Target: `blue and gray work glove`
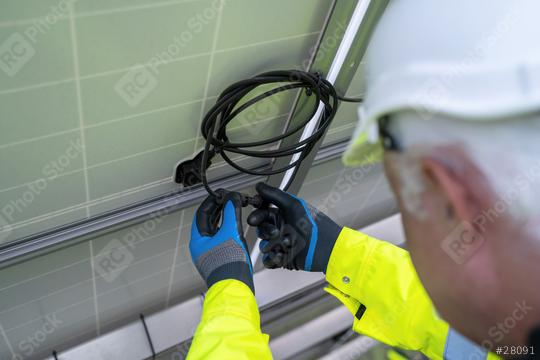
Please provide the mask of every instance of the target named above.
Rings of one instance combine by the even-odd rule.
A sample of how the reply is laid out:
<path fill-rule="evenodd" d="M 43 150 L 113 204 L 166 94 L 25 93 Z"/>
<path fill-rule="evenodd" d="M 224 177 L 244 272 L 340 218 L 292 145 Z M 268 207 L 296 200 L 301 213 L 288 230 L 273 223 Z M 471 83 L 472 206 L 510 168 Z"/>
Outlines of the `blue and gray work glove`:
<path fill-rule="evenodd" d="M 219 202 L 215 196 L 211 195 L 205 199 L 196 212 L 192 224 L 190 250 L 194 264 L 209 288 L 218 281 L 228 279 L 234 279 L 244 282 L 254 292 L 252 265 L 245 240 L 243 236 L 241 211 L 242 207 L 241 194 L 229 192 L 224 195 L 223 201 Z M 218 225 L 221 218 L 221 226 Z"/>
<path fill-rule="evenodd" d="M 257 227 L 258 235 L 262 240 L 260 244 L 260 249 L 263 254 L 263 263 L 265 267 L 270 268 L 283 267 L 289 269 L 302 270 L 316 272 L 326 272 L 327 265 L 333 248 L 342 228 L 327 216 L 295 196 L 263 183 L 258 183 L 255 188 L 264 202 L 272 204 L 277 208 L 267 206 L 253 211 L 248 218 L 248 224 Z"/>

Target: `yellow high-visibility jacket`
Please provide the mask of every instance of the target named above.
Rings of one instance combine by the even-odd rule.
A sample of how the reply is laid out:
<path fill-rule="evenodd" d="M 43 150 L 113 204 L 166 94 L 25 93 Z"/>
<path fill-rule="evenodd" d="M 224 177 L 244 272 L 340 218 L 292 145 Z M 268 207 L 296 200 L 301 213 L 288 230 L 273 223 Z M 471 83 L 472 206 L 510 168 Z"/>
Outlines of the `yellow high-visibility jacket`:
<path fill-rule="evenodd" d="M 405 349 L 420 351 L 431 359 L 477 359 L 496 358 L 496 356 L 475 345 L 455 331 L 437 315 L 433 305 L 418 278 L 407 251 L 393 245 L 345 227 L 340 234 L 332 251 L 327 269 L 326 278 L 329 284 L 326 291 L 339 299 L 354 316 L 353 329 L 357 332 L 371 337 L 389 345 Z M 208 290 L 203 307 L 202 319 L 195 334 L 187 359 L 271 359 L 272 355 L 268 346 L 269 337 L 261 332 L 258 308 L 251 290 L 242 282 L 235 280 L 225 280 L 216 283 Z"/>

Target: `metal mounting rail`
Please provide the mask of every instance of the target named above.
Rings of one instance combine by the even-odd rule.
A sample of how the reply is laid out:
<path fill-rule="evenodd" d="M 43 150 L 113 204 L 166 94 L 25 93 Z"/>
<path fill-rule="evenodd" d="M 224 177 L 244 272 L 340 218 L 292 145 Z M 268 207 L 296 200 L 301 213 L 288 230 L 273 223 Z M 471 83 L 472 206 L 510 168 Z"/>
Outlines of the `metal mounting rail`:
<path fill-rule="evenodd" d="M 72 245 L 134 224 L 143 222 L 148 219 L 161 216 L 193 206 L 200 202 L 207 194 L 203 186 L 185 191 L 173 193 L 155 198 L 144 202 L 85 220 L 66 225 L 49 231 L 36 234 L 5 245 L 0 248 L 0 268 L 2 268 L 38 255 L 58 249 L 59 247 Z M 224 188 L 239 191 L 254 185 L 265 178 L 244 174 L 236 174 L 227 178 L 211 182 L 214 188 Z M 341 142 L 321 149 L 313 165 L 336 158 L 342 153 L 346 146 L 346 142 Z"/>

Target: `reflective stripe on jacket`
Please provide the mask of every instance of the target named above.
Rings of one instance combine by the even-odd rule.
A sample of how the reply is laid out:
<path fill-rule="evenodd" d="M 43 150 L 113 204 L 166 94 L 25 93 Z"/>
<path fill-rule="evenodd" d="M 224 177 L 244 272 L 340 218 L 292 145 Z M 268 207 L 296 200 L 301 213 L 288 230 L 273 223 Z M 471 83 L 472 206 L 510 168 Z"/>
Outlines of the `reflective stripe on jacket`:
<path fill-rule="evenodd" d="M 432 303 L 417 276 L 407 251 L 389 243 L 375 239 L 355 230 L 344 228 L 336 242 L 329 261 L 326 277 L 329 284 L 326 291 L 339 299 L 355 317 L 353 327 L 355 331 L 371 337 L 389 345 L 405 349 L 420 351 L 432 359 L 496 359 L 494 354 L 486 352 L 453 330 L 437 314 Z M 224 280 L 213 285 L 206 295 L 201 322 L 195 334 L 187 359 L 272 359 L 268 343 L 268 336 L 261 333 L 259 312 L 253 294 L 245 284 L 236 280 Z"/>

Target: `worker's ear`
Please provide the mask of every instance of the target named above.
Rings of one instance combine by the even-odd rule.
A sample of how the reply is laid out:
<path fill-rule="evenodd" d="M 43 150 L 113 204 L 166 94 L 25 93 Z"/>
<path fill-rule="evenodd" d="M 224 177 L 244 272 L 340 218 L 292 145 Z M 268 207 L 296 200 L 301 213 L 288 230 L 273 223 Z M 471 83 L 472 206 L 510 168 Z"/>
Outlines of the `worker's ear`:
<path fill-rule="evenodd" d="M 491 191 L 485 177 L 478 167 L 472 162 L 468 156 L 460 151 L 446 148 L 444 152 L 444 157 L 435 154 L 422 158 L 421 163 L 424 176 L 430 181 L 431 185 L 437 189 L 446 199 L 449 209 L 448 213 L 462 221 L 466 221 L 473 222 L 474 218 L 484 209 L 489 207 L 490 195 Z"/>

